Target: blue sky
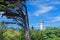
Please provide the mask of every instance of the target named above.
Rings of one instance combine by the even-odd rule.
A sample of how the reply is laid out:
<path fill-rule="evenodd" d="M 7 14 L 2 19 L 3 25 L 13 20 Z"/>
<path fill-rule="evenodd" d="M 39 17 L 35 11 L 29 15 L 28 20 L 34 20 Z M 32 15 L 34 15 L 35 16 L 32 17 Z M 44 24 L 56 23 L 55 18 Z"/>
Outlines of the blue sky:
<path fill-rule="evenodd" d="M 27 2 L 27 5 L 29 17 L 30 26 L 32 26 L 33 24 L 34 27 L 39 29 L 40 23 L 41 18 L 44 22 L 44 27 L 47 27 L 52 26 L 50 27 L 54 26 L 52 27 L 59 26 L 60 26 L 60 0 L 34 0 Z"/>
<path fill-rule="evenodd" d="M 60 0 L 33 0 L 31 1 L 27 1 L 27 6 L 29 17 L 29 23 L 31 28 L 32 24 L 35 28 L 35 29 L 39 29 L 40 27 L 40 20 L 42 19 L 44 22 L 44 27 L 47 27 L 52 26 L 50 27 L 54 26 L 52 27 L 59 26 L 60 26 Z"/>

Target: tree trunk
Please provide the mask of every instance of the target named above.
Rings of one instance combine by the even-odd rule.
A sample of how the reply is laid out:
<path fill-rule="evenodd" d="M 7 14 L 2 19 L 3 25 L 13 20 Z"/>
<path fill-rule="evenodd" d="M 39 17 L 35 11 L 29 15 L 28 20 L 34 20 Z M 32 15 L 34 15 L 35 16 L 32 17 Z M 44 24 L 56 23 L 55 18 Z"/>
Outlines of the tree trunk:
<path fill-rule="evenodd" d="M 29 30 L 25 30 L 25 38 L 26 40 L 30 40 Z"/>

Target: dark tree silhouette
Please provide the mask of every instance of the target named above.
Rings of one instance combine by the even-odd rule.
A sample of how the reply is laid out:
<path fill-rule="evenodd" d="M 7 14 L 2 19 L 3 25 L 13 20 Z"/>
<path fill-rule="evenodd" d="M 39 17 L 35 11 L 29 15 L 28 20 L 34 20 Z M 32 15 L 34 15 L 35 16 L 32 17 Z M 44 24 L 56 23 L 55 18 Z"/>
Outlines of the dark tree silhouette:
<path fill-rule="evenodd" d="M 2 14 L 2 16 L 10 17 L 10 18 L 14 19 L 15 21 L 17 21 L 20 27 L 21 26 L 20 24 L 21 24 L 20 20 L 17 20 L 17 18 L 19 18 L 23 20 L 23 23 L 22 23 L 23 25 L 22 26 L 24 28 L 24 31 L 25 31 L 25 38 L 26 38 L 26 40 L 30 40 L 30 36 L 29 36 L 29 21 L 28 21 L 28 13 L 27 13 L 27 8 L 25 4 L 26 0 L 4 0 L 4 2 L 2 3 L 6 9 L 5 9 L 5 13 L 4 14 Z M 7 6 L 8 4 L 12 4 L 13 6 L 12 7 L 9 7 Z M 7 4 L 6 6 L 5 4 Z M 23 9 L 25 9 L 25 11 Z M 4 4 L 4 3 L 6 3 Z M 16 2 L 17 1 L 17 2 Z M 13 18 L 12 17 L 13 17 Z"/>

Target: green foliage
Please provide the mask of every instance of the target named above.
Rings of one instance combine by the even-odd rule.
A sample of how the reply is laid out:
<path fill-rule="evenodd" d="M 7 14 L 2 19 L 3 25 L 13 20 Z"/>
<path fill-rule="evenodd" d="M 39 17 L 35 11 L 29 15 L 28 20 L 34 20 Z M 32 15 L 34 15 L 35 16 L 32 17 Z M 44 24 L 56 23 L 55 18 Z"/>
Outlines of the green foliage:
<path fill-rule="evenodd" d="M 55 37 L 57 38 L 53 38 L 52 40 L 60 40 L 60 37 Z"/>
<path fill-rule="evenodd" d="M 13 4 L 9 4 L 6 6 L 11 7 L 13 6 Z"/>
<path fill-rule="evenodd" d="M 4 11 L 6 9 L 4 5 L 0 4 L 0 11 Z M 13 5 L 12 4 L 8 4 L 7 7 L 12 7 Z"/>
<path fill-rule="evenodd" d="M 31 40 L 60 40 L 60 28 L 53 28 L 49 27 L 45 29 L 40 31 L 41 30 L 30 30 L 30 34 Z M 23 29 L 17 29 L 17 30 L 13 28 L 6 28 L 8 29 L 0 30 L 0 40 L 25 40 L 25 37 Z M 2 25 L 5 26 L 5 24 Z"/>
<path fill-rule="evenodd" d="M 6 29 L 6 24 L 1 22 L 0 23 L 0 40 L 4 40 L 3 32 L 4 33 Z"/>
<path fill-rule="evenodd" d="M 6 10 L 5 9 L 4 5 L 0 4 L 0 11 Z"/>
<path fill-rule="evenodd" d="M 0 30 L 0 40 L 4 40 L 3 32 L 4 31 Z"/>
<path fill-rule="evenodd" d="M 20 36 L 20 32 L 17 30 L 15 30 L 11 28 L 8 28 L 10 29 L 6 29 L 8 30 L 3 34 L 6 40 L 17 40 L 17 36 L 18 38 Z"/>
<path fill-rule="evenodd" d="M 53 28 L 49 27 L 47 28 L 46 29 L 42 31 L 38 30 L 32 30 L 30 31 L 31 39 L 34 40 L 57 40 L 55 39 L 60 40 L 59 37 L 60 39 L 60 28 Z"/>
<path fill-rule="evenodd" d="M 3 0 L 0 0 L 0 2 L 3 2 Z"/>

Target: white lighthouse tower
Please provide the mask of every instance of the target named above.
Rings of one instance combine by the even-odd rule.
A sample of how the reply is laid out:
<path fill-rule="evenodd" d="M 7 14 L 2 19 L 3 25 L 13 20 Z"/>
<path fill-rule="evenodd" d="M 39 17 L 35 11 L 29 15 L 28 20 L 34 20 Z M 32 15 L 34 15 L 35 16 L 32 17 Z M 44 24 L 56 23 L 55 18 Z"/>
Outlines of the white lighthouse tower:
<path fill-rule="evenodd" d="M 40 20 L 40 30 L 43 30 L 43 20 Z"/>

